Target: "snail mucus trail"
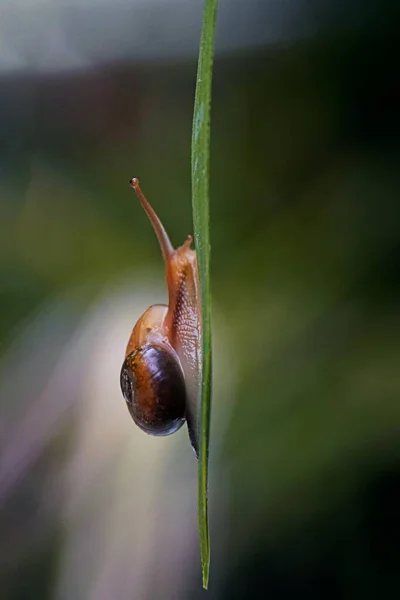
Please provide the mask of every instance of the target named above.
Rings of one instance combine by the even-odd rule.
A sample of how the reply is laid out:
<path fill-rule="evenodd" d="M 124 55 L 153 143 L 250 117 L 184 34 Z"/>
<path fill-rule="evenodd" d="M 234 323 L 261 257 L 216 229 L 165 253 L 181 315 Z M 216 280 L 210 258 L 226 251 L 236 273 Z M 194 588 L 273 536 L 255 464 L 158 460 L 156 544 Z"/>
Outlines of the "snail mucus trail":
<path fill-rule="evenodd" d="M 201 363 L 201 305 L 196 252 L 191 247 L 192 237 L 188 236 L 183 245 L 174 249 L 160 220 L 141 190 L 138 179 L 134 178 L 129 183 L 135 191 L 152 225 L 158 239 L 164 260 L 168 293 L 168 306 L 159 304 L 150 306 L 134 326 L 127 346 L 120 378 L 122 392 L 133 420 L 143 431 L 151 435 L 162 436 L 176 432 L 186 420 L 188 427 L 190 440 L 196 456 L 198 456 L 198 421 L 197 410 Z"/>

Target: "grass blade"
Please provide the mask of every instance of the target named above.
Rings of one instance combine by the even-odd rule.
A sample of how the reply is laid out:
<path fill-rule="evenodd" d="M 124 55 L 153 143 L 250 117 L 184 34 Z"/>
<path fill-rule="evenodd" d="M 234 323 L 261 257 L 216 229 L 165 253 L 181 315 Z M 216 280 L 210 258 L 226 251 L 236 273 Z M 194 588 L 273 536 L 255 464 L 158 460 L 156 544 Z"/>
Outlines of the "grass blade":
<path fill-rule="evenodd" d="M 207 589 L 209 576 L 210 554 L 208 515 L 208 462 L 211 406 L 212 369 L 211 320 L 210 265 L 209 218 L 210 124 L 211 94 L 215 28 L 217 0 L 205 0 L 199 55 L 193 120 L 191 165 L 192 171 L 192 201 L 194 232 L 199 271 L 202 311 L 202 345 L 203 353 L 202 376 L 199 392 L 199 451 L 198 474 L 198 521 L 203 583 L 203 587 Z"/>

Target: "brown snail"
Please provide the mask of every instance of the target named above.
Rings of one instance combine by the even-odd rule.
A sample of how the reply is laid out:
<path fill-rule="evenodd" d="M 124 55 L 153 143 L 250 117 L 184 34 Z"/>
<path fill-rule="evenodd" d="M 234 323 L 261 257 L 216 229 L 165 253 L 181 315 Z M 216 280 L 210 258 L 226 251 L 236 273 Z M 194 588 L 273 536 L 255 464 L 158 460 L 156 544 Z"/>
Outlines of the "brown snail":
<path fill-rule="evenodd" d="M 192 237 L 188 236 L 183 245 L 175 250 L 162 224 L 141 190 L 138 179 L 134 178 L 130 182 L 147 214 L 157 236 L 165 263 L 168 294 L 168 305 L 154 305 L 149 307 L 135 325 L 128 342 L 120 378 L 122 392 L 133 420 L 142 430 L 151 435 L 162 436 L 171 434 L 178 430 L 187 421 L 190 440 L 197 457 L 198 454 L 198 436 L 197 401 L 201 364 L 201 317 L 199 284 L 196 252 L 191 247 Z"/>

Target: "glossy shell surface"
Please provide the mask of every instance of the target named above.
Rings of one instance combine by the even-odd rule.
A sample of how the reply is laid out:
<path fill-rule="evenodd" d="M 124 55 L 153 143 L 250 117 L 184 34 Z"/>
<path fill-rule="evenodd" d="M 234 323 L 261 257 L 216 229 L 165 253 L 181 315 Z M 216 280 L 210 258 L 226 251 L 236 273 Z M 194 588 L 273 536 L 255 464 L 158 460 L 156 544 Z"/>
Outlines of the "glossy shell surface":
<path fill-rule="evenodd" d="M 154 345 L 145 345 L 136 349 L 127 356 L 122 366 L 120 379 L 122 391 L 132 418 L 139 427 L 148 434 L 162 436 L 171 434 L 178 430 L 185 422 L 186 402 L 186 391 L 183 373 L 177 357 L 173 350 L 165 347 Z"/>

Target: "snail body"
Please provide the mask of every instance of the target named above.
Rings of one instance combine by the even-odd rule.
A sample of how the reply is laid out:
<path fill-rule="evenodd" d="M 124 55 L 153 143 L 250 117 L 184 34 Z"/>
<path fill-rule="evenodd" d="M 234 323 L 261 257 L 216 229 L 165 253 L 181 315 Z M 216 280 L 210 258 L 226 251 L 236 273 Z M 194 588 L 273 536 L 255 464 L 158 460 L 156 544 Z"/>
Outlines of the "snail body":
<path fill-rule="evenodd" d="M 148 308 L 135 325 L 129 339 L 121 372 L 121 389 L 134 422 L 146 433 L 158 436 L 168 435 L 177 431 L 187 421 L 190 440 L 196 456 L 198 455 L 198 433 L 197 402 L 201 363 L 201 325 L 200 296 L 196 253 L 191 247 L 192 239 L 190 235 L 181 247 L 174 249 L 162 224 L 142 192 L 137 179 L 132 179 L 131 184 L 152 224 L 160 244 L 165 263 L 168 294 L 168 305 L 154 305 Z"/>

